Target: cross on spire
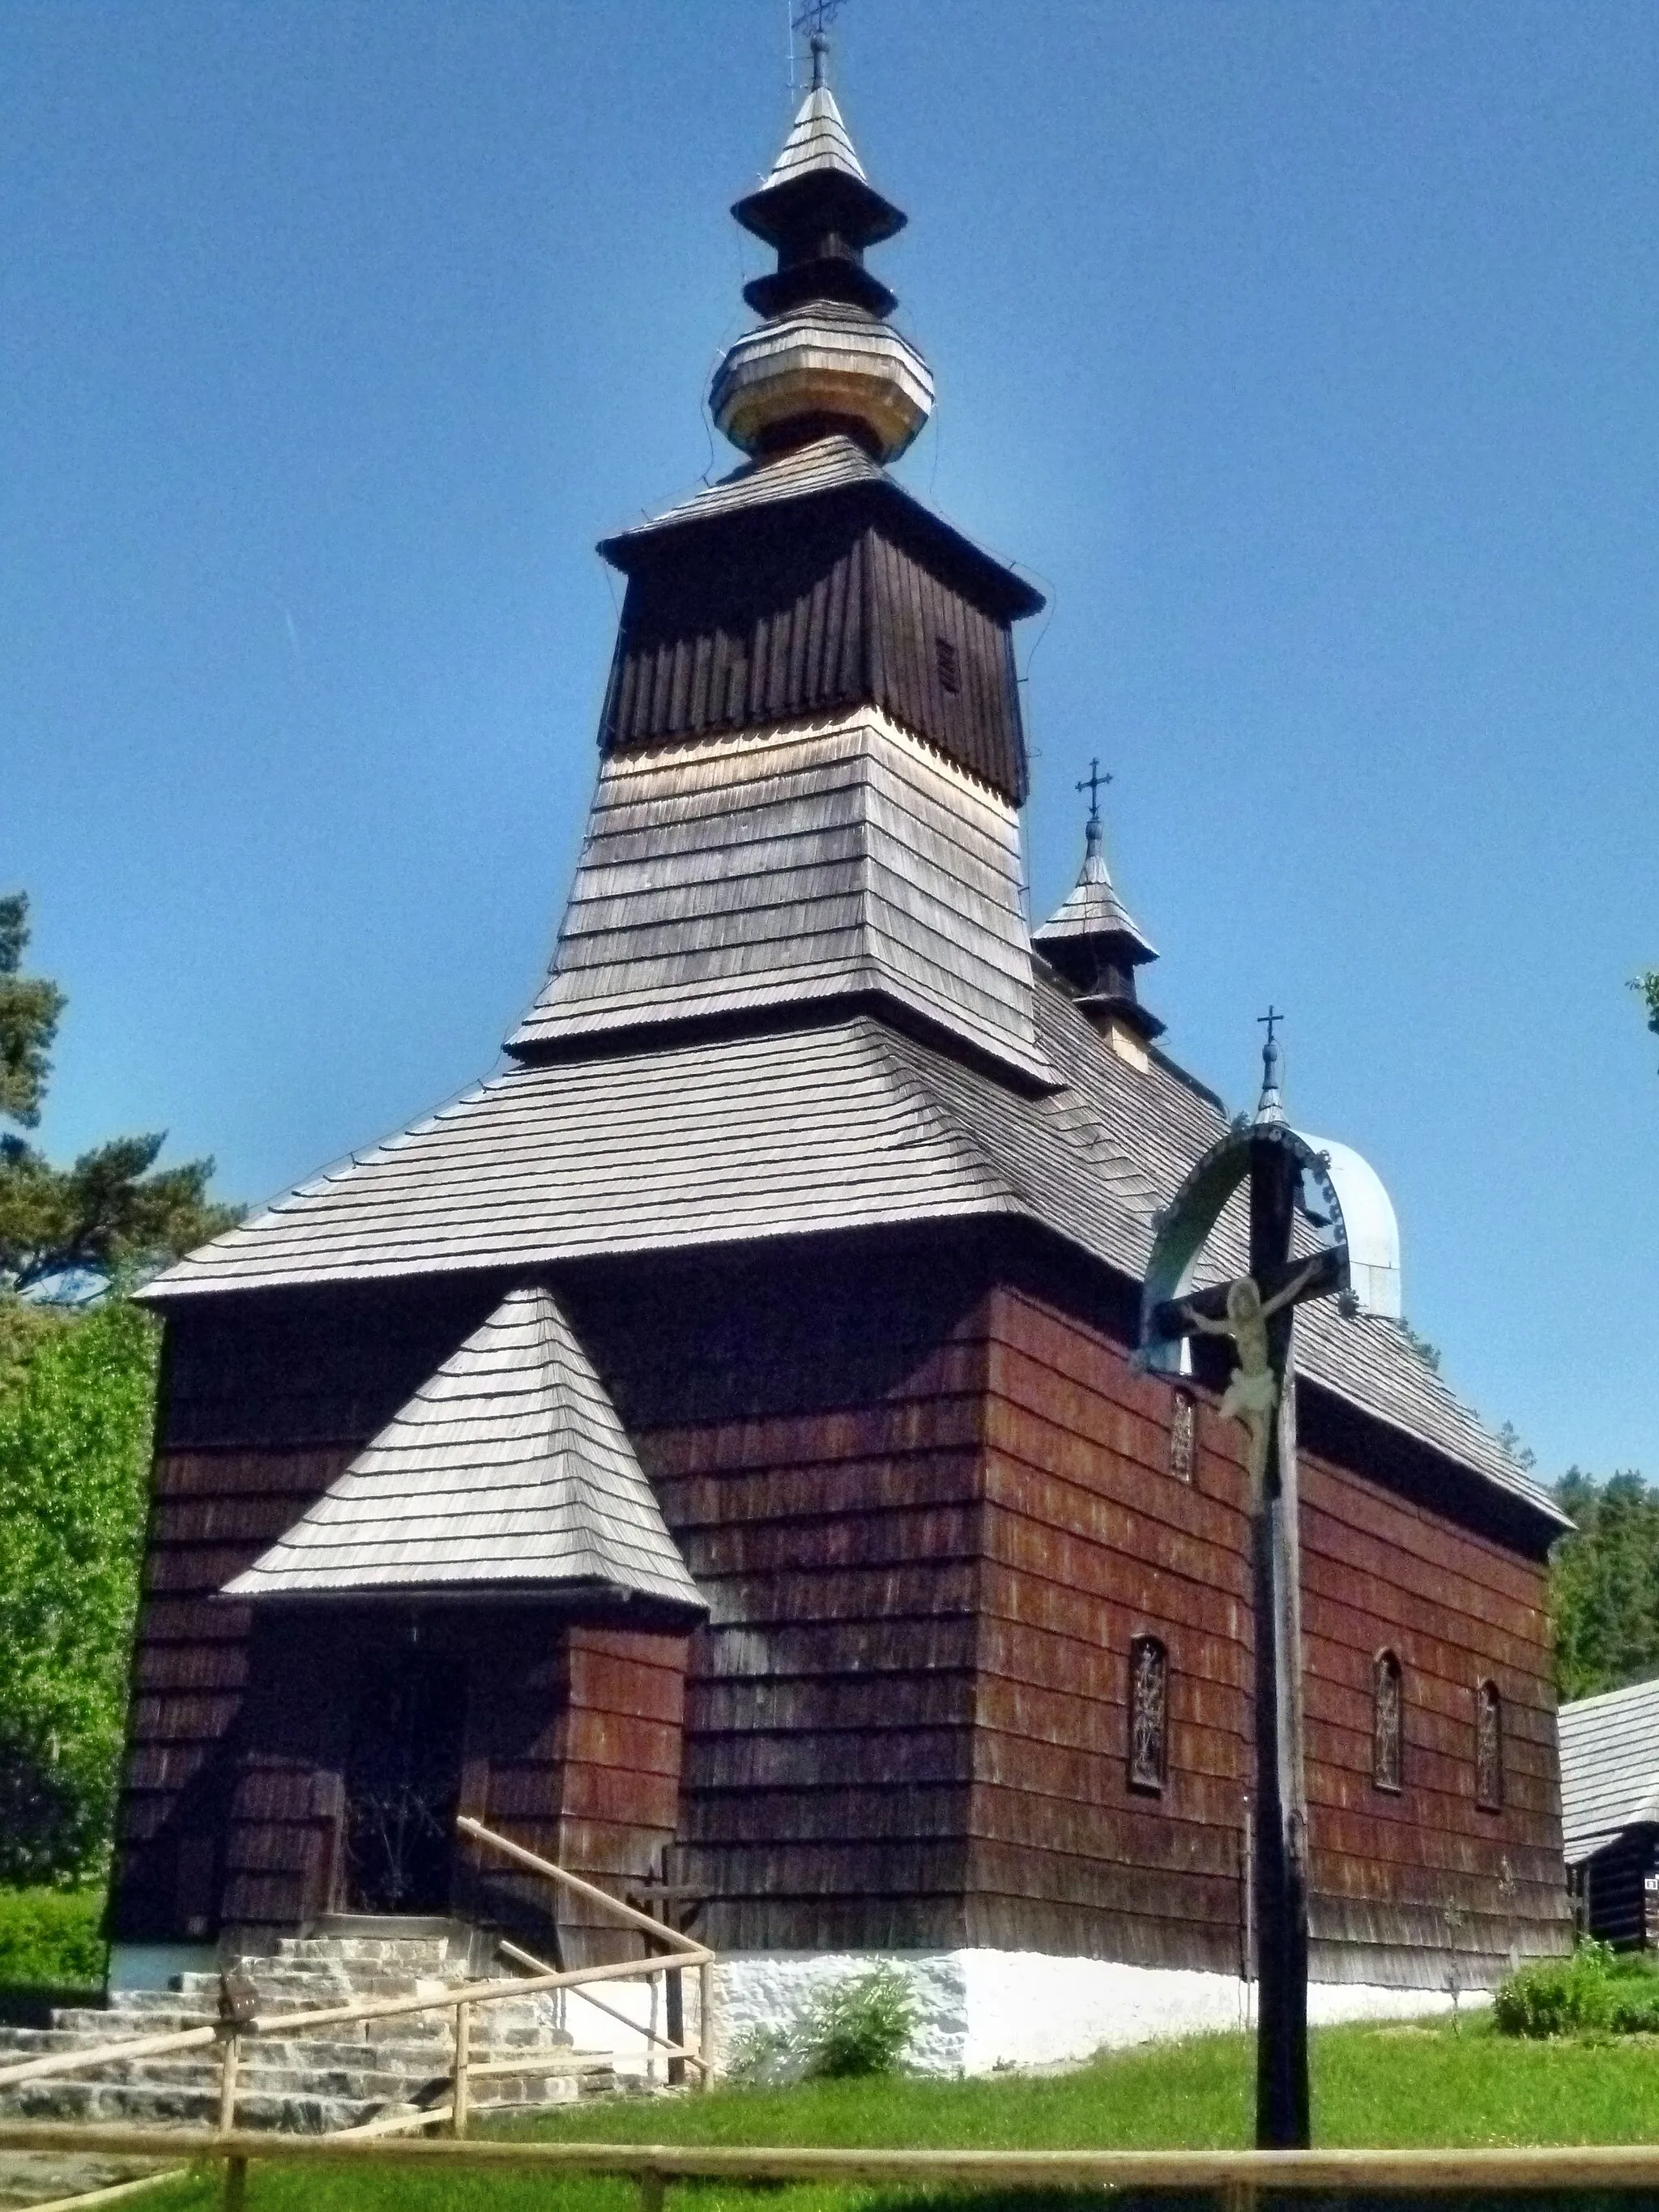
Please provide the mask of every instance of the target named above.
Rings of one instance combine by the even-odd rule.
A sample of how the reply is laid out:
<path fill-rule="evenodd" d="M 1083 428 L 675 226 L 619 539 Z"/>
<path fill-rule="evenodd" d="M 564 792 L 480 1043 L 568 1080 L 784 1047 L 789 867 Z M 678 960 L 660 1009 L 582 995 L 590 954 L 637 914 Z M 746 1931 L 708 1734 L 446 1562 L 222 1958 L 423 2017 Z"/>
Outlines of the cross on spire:
<path fill-rule="evenodd" d="M 1263 1069 L 1262 1088 L 1255 1115 L 1256 1121 L 1283 1121 L 1284 1115 L 1279 1085 L 1280 1049 L 1276 1038 L 1277 1025 L 1285 1018 L 1271 1002 L 1267 1013 L 1257 1018 L 1259 1024 L 1264 1026 L 1267 1032 L 1262 1050 Z"/>
<path fill-rule="evenodd" d="M 1091 758 L 1090 775 L 1077 782 L 1075 788 L 1080 793 L 1087 790 L 1091 798 L 1091 811 L 1087 828 L 1097 830 L 1100 828 L 1099 792 L 1103 787 L 1109 785 L 1114 779 L 1110 772 L 1102 772 L 1097 757 Z"/>
<path fill-rule="evenodd" d="M 825 83 L 825 63 L 829 49 L 828 31 L 844 0 L 799 0 L 792 15 L 792 29 L 795 35 L 806 38 L 811 61 L 811 89 L 820 89 Z"/>

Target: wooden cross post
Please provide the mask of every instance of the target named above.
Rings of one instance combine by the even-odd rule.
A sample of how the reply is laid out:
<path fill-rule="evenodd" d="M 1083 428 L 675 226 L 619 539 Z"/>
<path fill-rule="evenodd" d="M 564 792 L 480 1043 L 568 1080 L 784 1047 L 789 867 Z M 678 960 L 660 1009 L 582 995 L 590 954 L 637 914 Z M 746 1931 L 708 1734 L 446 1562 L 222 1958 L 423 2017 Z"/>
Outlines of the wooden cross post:
<path fill-rule="evenodd" d="M 1295 1402 L 1294 1317 L 1296 1304 L 1346 1286 L 1346 1260 L 1329 1250 L 1292 1262 L 1289 1255 L 1302 1162 L 1283 1139 L 1282 1123 L 1258 1127 L 1249 1137 L 1249 1272 L 1265 1322 L 1272 1389 L 1261 1410 L 1261 1436 L 1252 1430 L 1251 1500 L 1255 1664 L 1255 1778 L 1250 1812 L 1258 1987 L 1257 2144 L 1262 2148 L 1300 2148 L 1310 2143 L 1307 2045 L 1308 1881 L 1304 1767 Z M 1153 1334 L 1166 1341 L 1185 1336 L 1233 1334 L 1230 1298 L 1240 1285 L 1225 1284 L 1158 1305 L 1152 1316 Z M 1232 1388 L 1247 1427 L 1249 1402 L 1237 1372 Z"/>

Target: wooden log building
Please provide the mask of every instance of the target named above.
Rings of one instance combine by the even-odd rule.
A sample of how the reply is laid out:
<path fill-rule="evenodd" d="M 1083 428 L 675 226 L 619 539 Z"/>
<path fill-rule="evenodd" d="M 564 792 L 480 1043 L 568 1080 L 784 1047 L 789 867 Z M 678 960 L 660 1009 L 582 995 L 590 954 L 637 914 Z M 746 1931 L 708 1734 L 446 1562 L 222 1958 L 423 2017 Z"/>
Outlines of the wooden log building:
<path fill-rule="evenodd" d="M 730 1963 L 880 1953 L 1080 1961 L 1144 1992 L 1235 1990 L 1246 1961 L 1243 1849 L 1253 1661 L 1241 1433 L 1216 1413 L 1223 1364 L 1174 1382 L 1136 1366 L 1137 1293 L 1157 1212 L 1226 1121 L 1218 1098 L 1161 1050 L 1136 975 L 1155 956 L 1113 888 L 1094 814 L 1078 889 L 1034 936 L 1024 912 L 1019 813 L 1028 780 L 1012 638 L 1040 596 L 923 505 L 888 471 L 932 406 L 932 380 L 864 255 L 905 219 L 870 186 L 827 88 L 811 91 L 770 179 L 734 211 L 779 257 L 747 294 L 760 317 L 715 374 L 715 417 L 747 457 L 733 475 L 600 548 L 626 580 L 591 819 L 549 979 L 489 1079 L 435 1115 L 280 1199 L 152 1285 L 167 1343 L 113 1912 L 118 1979 L 357 1913 L 533 1918 L 528 1893 L 480 1876 L 452 1844 L 458 1810 L 618 1888 L 653 1875 L 705 1900 L 698 1926 Z M 1354 1997 L 1480 1982 L 1568 1935 L 1544 1565 L 1562 1516 L 1387 1321 L 1310 1310 L 1299 1389 L 1315 1975 Z M 615 1939 L 569 1919 L 556 1933 L 572 1961 Z"/>
<path fill-rule="evenodd" d="M 1577 1919 L 1583 1932 L 1623 1950 L 1659 1948 L 1659 1681 L 1650 1680 L 1574 1701 L 1561 1707 L 1559 1726 L 1565 1848 Z"/>

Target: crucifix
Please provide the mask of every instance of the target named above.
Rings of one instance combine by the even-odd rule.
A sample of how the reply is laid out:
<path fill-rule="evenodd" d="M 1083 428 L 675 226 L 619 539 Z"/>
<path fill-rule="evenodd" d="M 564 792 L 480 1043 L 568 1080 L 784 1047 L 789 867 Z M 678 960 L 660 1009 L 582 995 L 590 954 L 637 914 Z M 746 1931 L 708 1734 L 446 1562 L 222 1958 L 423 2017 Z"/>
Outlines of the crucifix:
<path fill-rule="evenodd" d="M 1294 1316 L 1297 1305 L 1316 1296 L 1349 1293 L 1348 1250 L 1329 1158 L 1285 1125 L 1279 1089 L 1278 1010 L 1269 1009 L 1261 1101 L 1254 1121 L 1237 1126 L 1200 1161 L 1159 1222 L 1143 1305 L 1143 1357 L 1147 1365 L 1187 1372 L 1194 1337 L 1229 1340 L 1235 1360 L 1218 1410 L 1245 1430 L 1254 1597 L 1255 1776 L 1249 1810 L 1259 1989 L 1256 2136 L 1259 2148 L 1306 2148 L 1310 2138 L 1307 2049 L 1308 1856 L 1304 1769 L 1295 1414 Z M 1241 1184 L 1248 1184 L 1249 1236 L 1247 1273 L 1199 1291 L 1188 1286 L 1224 1206 Z M 1334 1225 L 1336 1241 L 1292 1258 L 1292 1240 L 1299 1206 L 1306 1218 Z M 1303 1195 L 1304 1176 L 1311 1178 L 1322 1203 L 1316 1209 Z"/>

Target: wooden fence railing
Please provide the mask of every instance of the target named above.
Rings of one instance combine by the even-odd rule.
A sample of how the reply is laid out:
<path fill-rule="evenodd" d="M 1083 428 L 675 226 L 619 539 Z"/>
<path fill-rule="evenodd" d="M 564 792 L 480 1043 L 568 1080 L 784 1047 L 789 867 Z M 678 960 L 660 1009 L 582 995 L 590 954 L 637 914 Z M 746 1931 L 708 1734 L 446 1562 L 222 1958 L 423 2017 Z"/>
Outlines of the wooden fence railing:
<path fill-rule="evenodd" d="M 591 1984 L 600 1978 L 620 1977 L 616 1968 L 593 1968 L 565 1977 L 567 1985 L 591 2005 L 634 2030 L 653 2046 L 696 2069 L 699 2087 L 708 2087 L 714 2071 L 714 1969 L 716 1957 L 713 1950 L 595 1886 L 488 1829 L 475 1819 L 465 1815 L 457 1820 L 457 1831 L 483 1849 L 601 1907 L 627 1925 L 641 1931 L 671 1955 L 638 1963 L 633 1973 L 677 1977 L 693 1966 L 700 1976 L 696 2044 L 677 2040 L 634 2020 L 593 1994 Z M 556 1971 L 521 1947 L 502 1938 L 497 1947 L 503 1956 L 529 1970 L 533 1980 L 543 1980 Z M 682 2012 L 677 2005 L 668 2012 L 671 2021 Z M 515 1984 L 521 1990 L 532 1986 L 528 1980 Z"/>
<path fill-rule="evenodd" d="M 443 2011 L 455 2014 L 454 2050 L 446 2103 L 385 2115 L 320 2139 L 336 2142 L 446 2125 L 454 2137 L 465 2137 L 470 2121 L 473 2086 L 480 2078 L 535 2073 L 537 2054 L 520 2050 L 512 2057 L 480 2061 L 471 2056 L 475 2009 L 545 1991 L 574 1991 L 696 2070 L 700 2087 L 708 2087 L 714 2067 L 713 1951 L 601 1889 L 471 1820 L 462 1817 L 457 1828 L 475 1844 L 600 1907 L 659 1946 L 656 1955 L 636 1960 L 555 1970 L 510 1942 L 500 1942 L 498 1949 L 528 1972 L 461 1984 L 439 1995 L 374 2000 L 281 2011 L 234 2013 L 216 2023 L 160 2033 L 116 2038 L 85 2050 L 58 2051 L 0 2068 L 0 2088 L 94 2070 L 101 2066 L 217 2045 L 219 2063 L 217 2142 L 234 2135 L 244 2045 L 260 2037 L 305 2034 L 329 2027 Z M 591 1995 L 592 1985 L 632 1983 L 682 1972 L 695 1966 L 702 1985 L 696 2044 L 673 2041 Z M 228 2197 L 239 2202 L 242 2172 L 234 2155 L 228 2168 Z"/>
<path fill-rule="evenodd" d="M 73 2151 L 224 2162 L 228 2201 L 237 2202 L 250 2160 L 295 2166 L 395 2162 L 407 2166 L 558 2174 L 585 2172 L 632 2179 L 639 2186 L 641 2212 L 660 2212 L 665 2186 L 677 2179 L 719 2179 L 763 2185 L 799 2180 L 981 2190 L 1184 2190 L 1212 2192 L 1228 2212 L 1240 2212 L 1271 2195 L 1318 2196 L 1331 2208 L 1354 2194 L 1524 2193 L 1558 2197 L 1587 2191 L 1629 2192 L 1637 2204 L 1659 2202 L 1659 2146 L 1490 2149 L 1250 2151 L 981 2151 L 865 2149 L 363 2137 L 355 2133 L 317 2136 L 0 2120 L 0 2150 Z"/>

